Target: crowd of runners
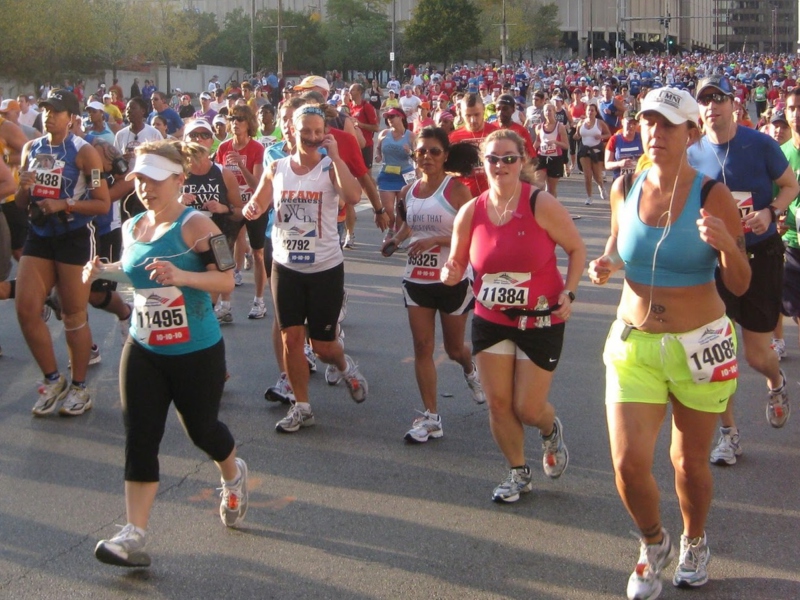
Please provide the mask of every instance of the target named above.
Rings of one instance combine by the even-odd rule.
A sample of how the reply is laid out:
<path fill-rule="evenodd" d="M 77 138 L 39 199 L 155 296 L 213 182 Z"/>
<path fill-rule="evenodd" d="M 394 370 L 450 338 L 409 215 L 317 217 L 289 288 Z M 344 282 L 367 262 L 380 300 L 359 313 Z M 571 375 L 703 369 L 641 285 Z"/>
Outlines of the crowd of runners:
<path fill-rule="evenodd" d="M 287 81 L 270 74 L 224 85 L 215 77 L 196 95 L 133 84 L 128 99 L 116 81 L 88 95 L 82 83 L 1 100 L 0 109 L 0 299 L 14 300 L 22 336 L 42 373 L 32 415 L 78 417 L 94 406 L 87 373 L 101 358 L 90 324 L 92 309 L 114 314 L 121 334 L 120 384 L 125 430 L 125 492 L 128 523 L 115 537 L 99 542 L 94 553 L 103 563 L 147 567 L 146 528 L 159 483 L 158 448 L 172 402 L 188 435 L 219 467 L 222 482 L 220 516 L 225 526 L 238 526 L 248 509 L 247 464 L 236 455 L 234 436 L 217 417 L 227 373 L 224 327 L 240 318 L 263 320 L 272 304 L 271 349 L 281 377 L 264 391 L 264 399 L 288 407 L 275 430 L 291 434 L 315 424 L 307 383 L 322 361 L 328 385 L 341 385 L 358 404 L 367 400 L 370 388 L 358 362 L 345 350 L 346 268 L 343 249 L 355 248 L 356 205 L 368 201 L 385 257 L 404 252 L 403 296 L 413 340 L 414 366 L 422 407 L 403 438 L 413 444 L 444 437 L 437 401 L 434 355 L 437 315 L 447 355 L 462 367 L 466 389 L 476 404 L 488 403 L 490 430 L 507 463 L 508 473 L 490 495 L 496 502 L 514 502 L 533 487 L 524 447 L 524 426 L 540 430 L 544 474 L 558 479 L 570 464 L 564 427 L 547 397 L 588 256 L 572 216 L 558 200 L 558 183 L 564 177 L 583 177 L 587 206 L 597 199 L 610 203 L 611 231 L 603 253 L 588 264 L 589 280 L 602 286 L 617 270 L 625 270 L 621 304 L 602 353 L 607 370 L 606 399 L 611 452 L 619 494 L 642 536 L 639 560 L 627 583 L 629 599 L 657 598 L 664 571 L 677 553 L 661 522 L 652 464 L 657 433 L 672 405 L 672 457 L 684 526 L 673 583 L 684 588 L 706 584 L 710 554 L 705 524 L 711 502 L 711 464 L 734 465 L 744 449 L 733 411 L 739 343 L 747 364 L 766 378 L 765 413 L 770 426 L 783 427 L 790 415 L 787 380 L 779 362 L 785 351 L 781 316 L 800 316 L 800 259 L 796 215 L 800 190 L 800 93 L 797 57 L 732 54 L 683 55 L 499 65 L 404 66 L 402 78 L 368 80 L 359 74 L 349 85 L 337 74 Z M 255 292 L 249 313 L 235 316 L 230 299 L 252 269 Z M 62 320 L 70 364 L 61 372 L 47 320 Z M 565 276 L 557 266 L 557 246 L 567 257 Z"/>

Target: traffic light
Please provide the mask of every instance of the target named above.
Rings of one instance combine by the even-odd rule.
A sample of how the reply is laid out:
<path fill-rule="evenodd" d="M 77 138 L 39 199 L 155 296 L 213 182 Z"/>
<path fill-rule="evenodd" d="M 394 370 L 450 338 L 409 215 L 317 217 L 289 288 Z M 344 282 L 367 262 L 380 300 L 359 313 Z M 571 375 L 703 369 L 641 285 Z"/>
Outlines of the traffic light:
<path fill-rule="evenodd" d="M 626 40 L 626 35 L 625 31 L 620 31 L 618 34 L 618 40 L 621 42 L 625 42 Z"/>

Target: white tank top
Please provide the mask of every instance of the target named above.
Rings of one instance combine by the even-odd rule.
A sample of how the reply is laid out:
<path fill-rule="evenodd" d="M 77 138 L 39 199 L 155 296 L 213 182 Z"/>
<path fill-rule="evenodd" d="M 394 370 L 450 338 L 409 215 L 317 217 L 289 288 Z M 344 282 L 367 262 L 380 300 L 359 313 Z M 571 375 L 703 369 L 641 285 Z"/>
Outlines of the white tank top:
<path fill-rule="evenodd" d="M 451 180 L 451 176 L 446 176 L 436 191 L 427 198 L 419 198 L 413 193 L 421 183 L 415 183 L 406 193 L 406 221 L 412 232 L 410 244 L 422 239 L 442 236 L 451 237 L 457 210 L 445 199 L 444 192 Z M 449 245 L 437 245 L 425 252 L 416 256 L 408 256 L 403 280 L 419 283 L 438 283 L 442 266 L 449 260 L 450 249 Z"/>
<path fill-rule="evenodd" d="M 586 128 L 586 120 L 582 123 L 579 132 L 583 146 L 594 147 L 601 143 L 602 133 L 598 121 L 600 120 L 596 118 L 594 127 L 590 128 Z"/>
<path fill-rule="evenodd" d="M 555 143 L 558 139 L 558 133 L 559 129 L 557 124 L 551 132 L 546 132 L 544 123 L 538 128 L 539 154 L 541 156 L 548 156 L 552 157 L 561 155 L 561 149 Z"/>
<path fill-rule="evenodd" d="M 325 155 L 312 171 L 301 176 L 295 174 L 290 166 L 291 156 L 276 161 L 275 174 L 273 181 L 273 198 L 275 210 L 275 223 L 272 233 L 274 261 L 292 270 L 310 273 L 325 271 L 343 262 L 337 229 L 338 196 L 330 177 L 333 162 Z"/>

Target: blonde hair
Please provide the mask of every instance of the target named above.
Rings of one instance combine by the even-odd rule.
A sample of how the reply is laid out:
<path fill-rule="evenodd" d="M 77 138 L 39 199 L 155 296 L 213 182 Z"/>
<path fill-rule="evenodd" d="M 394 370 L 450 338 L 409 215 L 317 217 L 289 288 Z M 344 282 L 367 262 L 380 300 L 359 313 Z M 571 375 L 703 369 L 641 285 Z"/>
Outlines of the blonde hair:
<path fill-rule="evenodd" d="M 534 184 L 535 169 L 526 159 L 531 158 L 526 155 L 525 143 L 521 136 L 512 130 L 508 129 L 500 129 L 493 132 L 485 138 L 481 146 L 481 153 L 485 155 L 487 147 L 492 143 L 498 141 L 509 141 L 515 144 L 519 155 L 522 156 L 522 165 L 520 173 L 520 180 L 527 183 Z"/>
<path fill-rule="evenodd" d="M 152 141 L 143 143 L 135 149 L 135 154 L 138 156 L 145 154 L 154 154 L 167 159 L 183 167 L 184 174 L 187 176 L 192 165 L 206 156 L 208 151 L 205 147 L 193 142 L 185 142 L 177 140 L 164 140 L 162 141 Z"/>

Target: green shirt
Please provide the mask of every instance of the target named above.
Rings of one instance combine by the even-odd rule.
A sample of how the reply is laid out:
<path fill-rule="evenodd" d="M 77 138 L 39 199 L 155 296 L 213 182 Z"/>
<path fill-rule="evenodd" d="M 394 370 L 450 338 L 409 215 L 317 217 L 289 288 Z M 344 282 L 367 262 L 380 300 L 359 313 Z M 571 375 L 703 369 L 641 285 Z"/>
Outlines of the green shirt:
<path fill-rule="evenodd" d="M 790 203 L 787 211 L 785 224 L 788 228 L 788 232 L 784 234 L 783 239 L 789 247 L 800 249 L 800 242 L 798 241 L 797 218 L 797 211 L 800 204 L 800 195 Z M 796 148 L 792 138 L 780 147 L 788 161 L 791 168 L 800 181 L 800 151 Z"/>

